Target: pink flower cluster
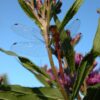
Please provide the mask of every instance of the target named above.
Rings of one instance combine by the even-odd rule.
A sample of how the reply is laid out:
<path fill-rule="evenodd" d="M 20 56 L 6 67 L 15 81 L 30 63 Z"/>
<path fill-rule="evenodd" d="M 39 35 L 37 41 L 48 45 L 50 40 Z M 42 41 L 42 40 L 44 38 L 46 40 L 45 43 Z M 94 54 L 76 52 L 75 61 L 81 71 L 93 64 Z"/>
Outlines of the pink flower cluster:
<path fill-rule="evenodd" d="M 63 82 L 61 75 L 59 71 L 57 69 L 58 75 L 58 77 L 59 81 L 63 87 L 65 87 L 67 91 L 71 92 L 70 89 L 71 91 L 71 87 L 72 87 L 75 80 L 76 75 L 75 74 L 73 79 L 69 74 L 64 73 L 65 82 L 64 80 Z M 100 71 L 92 71 L 88 76 L 86 79 L 86 82 L 87 86 L 96 85 L 94 84 L 100 83 Z M 83 55 L 79 53 L 76 53 L 75 56 L 75 67 L 78 68 L 83 58 Z M 55 79 L 52 69 L 48 69 L 46 72 L 49 74 L 52 80 L 56 80 Z M 98 62 L 94 62 L 93 67 L 94 65 L 94 69 L 96 67 L 97 63 Z M 50 83 L 51 80 L 47 81 Z"/>
<path fill-rule="evenodd" d="M 70 86 L 71 84 L 71 80 L 69 76 L 64 73 L 65 82 L 64 80 L 63 82 L 61 75 L 59 71 L 57 71 L 58 73 L 59 82 L 63 85 L 61 86 Z M 48 69 L 50 70 L 47 70 L 47 72 L 50 76 L 52 80 L 56 80 L 55 79 L 52 69 Z"/>
<path fill-rule="evenodd" d="M 86 80 L 87 85 L 89 86 L 90 85 L 94 85 L 100 83 L 100 72 L 96 71 L 92 71 L 94 72 L 91 72 Z"/>

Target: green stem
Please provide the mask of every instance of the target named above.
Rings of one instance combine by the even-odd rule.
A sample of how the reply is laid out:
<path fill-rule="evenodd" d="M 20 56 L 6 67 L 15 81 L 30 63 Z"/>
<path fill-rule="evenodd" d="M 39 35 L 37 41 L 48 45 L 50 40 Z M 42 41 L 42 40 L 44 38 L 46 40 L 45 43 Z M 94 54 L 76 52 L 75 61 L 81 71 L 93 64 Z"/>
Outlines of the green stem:
<path fill-rule="evenodd" d="M 49 11 L 51 10 L 50 6 L 51 8 L 50 1 L 48 1 L 47 10 L 47 18 L 46 18 L 43 32 L 46 45 L 49 59 L 50 63 L 54 76 L 56 80 L 58 89 L 59 89 L 64 97 L 65 100 L 68 100 L 68 96 L 65 90 L 60 83 L 58 78 L 58 74 L 56 69 L 54 65 L 54 62 L 52 57 L 52 53 L 51 49 L 49 45 L 50 40 L 49 39 L 49 32 L 50 20 L 50 16 L 51 12 Z"/>
<path fill-rule="evenodd" d="M 51 50 L 48 45 L 49 45 L 48 41 L 46 41 L 47 49 L 50 63 L 52 70 L 56 80 L 57 84 L 57 86 L 61 92 L 65 99 L 65 100 L 69 100 L 68 97 L 68 96 L 65 90 L 61 85 L 59 81 L 56 69 L 54 65 L 53 58 L 52 59 L 52 54 Z"/>
<path fill-rule="evenodd" d="M 48 28 L 47 26 L 45 34 L 45 42 L 47 47 L 48 55 L 51 67 L 56 80 L 58 89 L 59 89 L 64 97 L 65 100 L 69 100 L 68 97 L 68 96 L 65 90 L 60 83 L 58 77 L 56 69 L 54 65 L 54 61 L 53 61 L 51 49 L 50 50 L 49 44 L 48 31 L 49 33 Z"/>

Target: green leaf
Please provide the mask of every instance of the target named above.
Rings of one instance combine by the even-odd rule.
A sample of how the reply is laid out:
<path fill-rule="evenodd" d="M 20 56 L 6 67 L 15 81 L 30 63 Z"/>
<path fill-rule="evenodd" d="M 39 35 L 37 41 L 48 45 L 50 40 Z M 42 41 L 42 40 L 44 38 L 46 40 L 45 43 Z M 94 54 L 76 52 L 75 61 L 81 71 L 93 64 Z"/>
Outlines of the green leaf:
<path fill-rule="evenodd" d="M 18 57 L 21 63 L 25 68 L 32 72 L 35 75 L 37 79 L 38 78 L 40 82 L 44 83 L 44 85 L 49 86 L 49 83 L 47 83 L 47 80 L 50 80 L 52 84 L 55 84 L 55 82 L 51 80 L 50 76 L 42 68 L 40 68 L 34 64 L 33 62 L 30 61 L 29 59 L 23 57 Z M 48 85 L 47 85 L 48 84 Z"/>
<path fill-rule="evenodd" d="M 42 69 L 37 66 L 32 62 L 28 59 L 23 57 L 18 57 L 22 65 L 23 66 L 34 74 L 38 80 L 44 84 L 46 86 L 50 86 L 48 82 L 46 81 L 51 78 L 49 76 L 43 69 Z"/>
<path fill-rule="evenodd" d="M 0 100 L 33 100 L 31 99 L 36 100 L 40 100 L 36 95 L 32 94 L 28 94 L 24 95 L 17 93 L 9 91 L 5 92 L 0 92 Z"/>
<path fill-rule="evenodd" d="M 35 71 L 47 77 L 48 77 L 48 74 L 42 70 L 42 69 L 37 66 L 32 62 L 28 59 L 27 58 L 18 56 L 19 59 L 22 65 L 29 70 L 33 72 L 34 71 Z"/>
<path fill-rule="evenodd" d="M 12 56 L 18 57 L 19 60 L 22 66 L 34 74 L 36 78 L 46 86 L 50 86 L 50 84 L 46 81 L 50 80 L 52 84 L 55 84 L 55 82 L 51 80 L 50 76 L 41 68 L 38 68 L 40 67 L 36 65 L 28 59 L 24 57 L 19 56 L 13 52 L 12 51 L 8 51 L 1 49 L 0 48 L 0 52 L 1 50 L 2 52 Z"/>
<path fill-rule="evenodd" d="M 56 25 L 59 31 L 59 27 L 61 23 L 57 15 L 55 14 L 54 13 L 54 17 L 53 17 Z"/>
<path fill-rule="evenodd" d="M 94 39 L 93 46 L 93 52 L 94 52 L 98 55 L 100 56 L 100 44 L 99 46 L 100 42 L 100 17 L 99 20 L 97 31 Z"/>
<path fill-rule="evenodd" d="M 59 100 L 57 99 L 62 100 L 64 100 L 63 97 L 57 88 L 46 88 L 48 87 L 33 88 L 24 87 L 17 85 L 9 85 L 8 87 L 10 88 L 7 90 L 2 90 L 4 89 L 1 90 L 1 88 L 1 87 L 5 88 L 3 87 L 5 86 L 0 86 L 0 88 L 1 92 L 0 90 L 0 99 L 7 100 Z"/>
<path fill-rule="evenodd" d="M 93 67 L 93 63 L 96 57 L 100 55 L 100 48 L 99 44 L 100 40 L 100 20 L 99 18 L 99 22 L 96 34 L 94 40 L 93 47 L 90 53 L 84 57 L 84 58 L 81 63 L 80 67 L 79 67 L 77 75 L 78 75 L 77 79 L 74 85 L 73 92 L 73 93 L 72 96 L 73 94 L 72 98 L 76 97 L 80 87 L 86 77 L 89 73 Z"/>
<path fill-rule="evenodd" d="M 13 92 L 0 92 L 0 100 L 18 100 L 16 96 L 11 93 Z"/>
<path fill-rule="evenodd" d="M 8 51 L 0 48 L 0 52 L 1 51 L 6 54 L 9 55 L 18 57 L 19 60 L 24 67 L 32 72 L 35 71 L 47 77 L 48 77 L 48 74 L 43 70 L 37 66 L 32 62 L 28 59 L 24 57 L 19 56 L 13 52 L 12 51 Z"/>
<path fill-rule="evenodd" d="M 14 56 L 19 56 L 17 54 L 11 51 L 7 51 L 1 48 L 0 47 L 0 51 L 7 54 L 7 55 Z"/>
<path fill-rule="evenodd" d="M 25 0 L 18 0 L 19 3 L 21 7 L 28 16 L 35 21 L 36 24 L 42 29 L 43 29 L 42 24 L 39 20 L 38 15 L 37 17 L 35 11 L 34 11 L 26 4 Z"/>
<path fill-rule="evenodd" d="M 94 49 L 92 52 L 92 54 L 86 55 L 86 56 L 82 62 L 79 68 L 78 72 L 77 76 L 78 75 L 76 82 L 73 89 L 73 96 L 75 97 L 77 94 L 79 90 L 80 86 L 83 82 L 86 76 L 89 74 L 91 68 L 92 70 L 93 66 L 92 64 L 97 55 L 97 51 L 96 54 Z M 73 52 L 74 54 L 73 50 L 71 53 L 71 49 L 68 47 L 70 47 L 70 45 L 68 46 L 67 38 L 65 33 L 61 34 L 62 35 L 62 39 L 61 37 L 62 41 L 65 41 L 65 45 L 62 46 L 65 48 L 67 43 L 68 48 L 68 49 L 66 49 L 64 50 L 67 50 L 67 51 L 65 51 L 66 53 L 67 54 L 68 54 L 67 60 L 68 60 L 68 56 L 69 57 L 69 59 L 70 61 L 67 62 L 71 63 L 69 64 L 67 65 L 71 65 L 72 64 L 71 61 L 72 63 L 72 59 L 70 59 L 70 58 L 75 57 L 72 55 L 74 55 L 73 53 L 70 57 L 69 55 L 70 54 Z M 58 24 L 59 21 L 58 18 L 56 16 L 55 20 Z M 97 36 L 98 40 L 99 43 L 100 38 L 98 37 L 100 36 Z M 100 47 L 97 42 L 97 45 L 96 46 Z M 98 31 L 96 32 L 99 34 L 100 32 Z M 92 57 L 92 59 L 90 55 L 94 55 Z M 99 30 L 100 29 L 100 25 L 98 29 Z M 68 50 L 69 48 L 69 54 L 68 51 Z M 99 48 L 98 51 L 100 51 Z"/>
<path fill-rule="evenodd" d="M 66 14 L 59 28 L 59 31 L 62 32 L 65 26 L 73 17 L 77 12 L 81 5 L 83 1 L 84 0 L 75 0 L 75 1 L 71 7 Z"/>
<path fill-rule="evenodd" d="M 83 84 L 84 80 L 89 73 L 93 67 L 93 63 L 95 59 L 95 58 L 98 56 L 94 54 L 96 53 L 93 53 L 92 51 L 84 57 L 81 63 L 77 72 L 77 78 L 74 84 L 73 91 L 71 98 L 71 100 L 73 100 L 73 97 L 74 99 L 77 95 L 79 91 L 81 85 Z"/>
<path fill-rule="evenodd" d="M 100 98 L 100 84 L 97 84 L 97 85 L 89 87 L 87 90 L 87 93 L 83 100 L 99 100 Z"/>

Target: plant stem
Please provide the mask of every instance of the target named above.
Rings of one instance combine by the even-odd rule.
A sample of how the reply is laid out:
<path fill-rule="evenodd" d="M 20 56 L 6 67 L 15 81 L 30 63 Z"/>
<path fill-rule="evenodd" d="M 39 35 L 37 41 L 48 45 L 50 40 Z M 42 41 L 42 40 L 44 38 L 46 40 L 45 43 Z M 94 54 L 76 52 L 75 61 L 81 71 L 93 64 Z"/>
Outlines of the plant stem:
<path fill-rule="evenodd" d="M 49 31 L 47 30 L 50 28 L 46 27 L 45 36 L 45 41 L 47 48 L 48 55 L 51 67 L 56 80 L 58 89 L 59 89 L 64 97 L 65 100 L 68 100 L 68 95 L 65 90 L 60 83 L 58 77 L 56 69 L 54 65 L 54 60 L 53 62 L 52 54 L 51 50 L 49 46 L 49 40 L 48 35 Z"/>
<path fill-rule="evenodd" d="M 47 15 L 46 18 L 44 26 L 43 24 L 44 28 L 43 32 L 46 45 L 49 59 L 52 70 L 57 83 L 57 86 L 60 91 L 62 94 L 65 100 L 68 100 L 68 96 L 65 90 L 60 83 L 58 78 L 58 74 L 56 69 L 54 65 L 54 62 L 52 57 L 52 53 L 51 49 L 49 45 L 50 40 L 49 39 L 49 32 L 50 20 L 51 8 L 50 1 L 48 1 L 47 8 L 46 7 L 47 11 Z"/>

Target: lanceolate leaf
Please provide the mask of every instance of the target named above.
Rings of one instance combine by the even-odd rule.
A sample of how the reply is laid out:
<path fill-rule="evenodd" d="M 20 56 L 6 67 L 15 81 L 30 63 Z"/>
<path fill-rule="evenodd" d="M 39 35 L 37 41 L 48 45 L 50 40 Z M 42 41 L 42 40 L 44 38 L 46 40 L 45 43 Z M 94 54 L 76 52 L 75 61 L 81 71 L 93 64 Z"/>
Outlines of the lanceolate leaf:
<path fill-rule="evenodd" d="M 33 19 L 38 26 L 42 29 L 43 29 L 42 25 L 38 18 L 37 19 L 36 13 L 33 13 L 32 9 L 26 4 L 25 0 L 18 0 L 21 7 L 29 17 Z M 34 10 L 34 12 L 35 12 L 35 11 Z"/>
<path fill-rule="evenodd" d="M 24 57 L 19 56 L 13 52 L 11 51 L 7 51 L 3 49 L 0 48 L 0 52 L 1 51 L 7 54 L 8 55 L 15 56 L 19 58 L 19 60 L 24 67 L 25 67 L 32 72 L 35 71 L 47 77 L 48 77 L 48 74 L 41 69 L 28 59 Z"/>
<path fill-rule="evenodd" d="M 91 70 L 88 70 L 93 68 L 93 63 L 95 59 L 95 58 L 98 56 L 94 54 L 96 53 L 93 53 L 92 51 L 84 57 L 81 63 L 77 72 L 77 78 L 74 84 L 72 96 L 71 100 L 73 100 L 73 97 L 74 99 L 77 95 L 79 91 L 81 85 L 83 84 L 84 80 L 90 71 Z"/>
<path fill-rule="evenodd" d="M 24 57 L 18 57 L 22 65 L 26 68 L 32 71 L 35 71 L 47 77 L 48 77 L 48 74 L 47 74 L 41 69 L 28 59 Z"/>
<path fill-rule="evenodd" d="M 49 80 L 51 80 L 50 76 L 42 69 L 37 66 L 32 62 L 28 59 L 23 57 L 18 57 L 22 65 L 27 69 L 33 73 L 36 77 L 36 78 L 40 80 L 40 83 L 41 81 L 44 85 L 48 86 L 50 85 L 46 82 Z M 50 81 L 54 84 L 56 83 L 54 81 Z M 40 75 L 39 76 L 39 74 L 40 74 Z"/>
<path fill-rule="evenodd" d="M 91 51 L 88 55 L 86 55 L 82 61 L 78 70 L 77 76 L 78 74 L 77 79 L 74 85 L 72 97 L 73 98 L 77 96 L 80 86 L 83 82 L 86 77 L 89 73 L 93 67 L 93 63 L 96 57 L 100 55 L 100 48 L 99 43 L 100 45 L 99 41 L 100 43 L 100 20 L 99 18 L 99 23 L 96 34 L 94 40 L 93 47 Z"/>
<path fill-rule="evenodd" d="M 18 57 L 19 60 L 22 65 L 23 67 L 24 65 L 24 69 L 25 68 L 34 74 L 39 81 L 40 79 L 40 83 L 41 82 L 46 86 L 50 86 L 49 83 L 46 82 L 49 80 L 51 80 L 48 74 L 41 68 L 38 67 L 40 66 L 37 66 L 32 62 L 28 59 L 23 57 L 19 56 L 13 52 L 4 50 L 2 49 L 0 49 L 0 51 L 1 51 L 9 55 L 13 56 Z M 50 81 L 54 83 L 51 84 L 55 84 L 55 82 L 54 81 Z"/>
<path fill-rule="evenodd" d="M 83 1 L 84 0 L 75 0 L 74 4 L 73 4 L 66 14 L 59 28 L 59 31 L 62 32 L 65 26 L 73 17 L 77 12 Z"/>
<path fill-rule="evenodd" d="M 94 52 L 100 56 L 100 44 L 99 46 L 100 42 L 100 19 L 99 17 L 99 22 L 96 34 L 94 39 L 93 46 L 93 52 Z"/>
<path fill-rule="evenodd" d="M 36 96 L 37 95 L 31 94 L 25 95 L 21 95 L 17 93 L 9 92 L 1 92 L 0 95 L 0 99 L 3 100 L 39 100 L 41 99 Z M 42 98 L 41 100 L 43 100 Z"/>
<path fill-rule="evenodd" d="M 16 85 L 11 85 L 7 87 L 4 87 L 8 89 L 3 90 L 4 86 L 0 86 L 0 91 L 1 89 L 0 94 L 0 99 L 5 100 L 59 100 L 57 99 L 62 100 L 64 100 L 63 97 L 57 88 L 45 88 L 47 87 L 33 88 L 23 87 Z"/>
<path fill-rule="evenodd" d="M 19 56 L 17 54 L 11 51 L 7 51 L 1 48 L 0 47 L 0 51 L 6 53 L 7 55 L 14 56 Z"/>

